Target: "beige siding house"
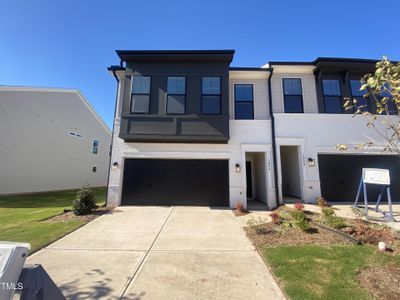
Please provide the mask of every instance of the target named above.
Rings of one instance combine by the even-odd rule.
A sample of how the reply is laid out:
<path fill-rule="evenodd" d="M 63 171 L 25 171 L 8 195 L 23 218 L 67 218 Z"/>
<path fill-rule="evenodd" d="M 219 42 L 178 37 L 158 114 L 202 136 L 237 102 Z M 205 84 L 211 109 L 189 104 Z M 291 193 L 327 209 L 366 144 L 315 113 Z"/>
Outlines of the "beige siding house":
<path fill-rule="evenodd" d="M 85 184 L 89 184 L 94 187 L 106 186 L 109 162 L 109 151 L 111 140 L 111 131 L 78 89 L 60 89 L 0 86 L 0 194 L 10 194 L 72 189 L 78 188 Z"/>

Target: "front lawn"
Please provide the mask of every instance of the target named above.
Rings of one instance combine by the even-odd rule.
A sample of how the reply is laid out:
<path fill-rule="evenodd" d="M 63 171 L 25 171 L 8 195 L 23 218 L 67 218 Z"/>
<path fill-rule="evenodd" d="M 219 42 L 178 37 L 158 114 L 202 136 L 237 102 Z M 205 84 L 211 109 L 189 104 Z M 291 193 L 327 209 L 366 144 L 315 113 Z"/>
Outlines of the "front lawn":
<path fill-rule="evenodd" d="M 0 241 L 4 241 L 27 242 L 31 244 L 31 253 L 32 253 L 47 245 L 88 222 L 85 220 L 77 220 L 53 222 L 48 222 L 44 220 L 63 213 L 64 209 L 71 209 L 73 200 L 76 196 L 76 190 L 72 191 L 62 191 L 19 195 L 5 196 L 0 196 Z M 93 188 L 95 195 L 97 204 L 101 205 L 105 202 L 106 188 Z"/>
<path fill-rule="evenodd" d="M 304 210 L 304 206 L 300 203 L 293 208 L 286 206 L 281 206 L 271 214 L 271 220 L 249 218 L 245 230 L 247 235 L 272 270 L 282 289 L 290 299 L 400 299 L 400 240 L 397 234 L 387 226 L 374 223 L 359 218 L 349 219 L 338 217 L 333 208 L 325 206 L 315 212 Z M 378 252 L 378 242 L 386 242 L 386 251 Z"/>
<path fill-rule="evenodd" d="M 311 245 L 291 246 L 265 247 L 261 252 L 264 258 L 272 268 L 273 272 L 278 279 L 286 294 L 292 299 L 371 299 L 372 295 L 359 285 L 358 272 L 369 267 L 388 265 L 400 265 L 400 257 L 377 252 L 373 246 L 348 244 L 349 245 L 335 245 L 329 246 Z"/>

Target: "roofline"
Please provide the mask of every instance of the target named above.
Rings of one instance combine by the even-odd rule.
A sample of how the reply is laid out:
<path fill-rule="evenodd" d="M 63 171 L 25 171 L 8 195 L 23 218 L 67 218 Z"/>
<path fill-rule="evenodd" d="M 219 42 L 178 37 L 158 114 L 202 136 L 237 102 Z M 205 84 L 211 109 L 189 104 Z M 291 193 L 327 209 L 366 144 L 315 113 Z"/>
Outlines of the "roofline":
<path fill-rule="evenodd" d="M 230 67 L 229 70 L 232 71 L 258 71 L 267 72 L 271 71 L 271 68 L 254 67 Z"/>
<path fill-rule="evenodd" d="M 144 55 L 148 54 L 152 55 L 153 54 L 157 55 L 168 54 L 166 55 L 177 54 L 177 55 L 186 54 L 234 54 L 235 50 L 231 49 L 228 49 L 224 50 L 116 50 L 117 55 L 124 54 L 133 54 Z"/>
<path fill-rule="evenodd" d="M 122 71 L 126 70 L 126 68 L 119 65 L 112 65 L 106 69 L 109 71 Z"/>
<path fill-rule="evenodd" d="M 303 65 L 307 66 L 310 65 L 314 65 L 314 63 L 312 62 L 302 62 L 280 61 L 270 61 L 269 64 L 270 66 L 275 65 Z"/>
<path fill-rule="evenodd" d="M 12 91 L 39 92 L 54 92 L 75 93 L 81 100 L 89 110 L 106 130 L 109 135 L 111 136 L 111 131 L 109 127 L 107 125 L 104 120 L 97 112 L 81 91 L 79 89 L 71 88 L 60 88 L 40 87 L 18 86 L 17 86 L 0 85 L 0 91 Z"/>
<path fill-rule="evenodd" d="M 319 57 L 312 61 L 308 62 L 294 61 L 272 61 L 268 63 L 271 65 L 316 65 L 320 62 L 340 62 L 359 63 L 373 63 L 375 64 L 381 60 L 372 59 L 356 58 L 325 57 Z"/>
<path fill-rule="evenodd" d="M 123 61 L 158 61 L 222 61 L 231 63 L 235 52 L 235 50 L 116 50 L 116 52 L 119 57 L 121 61 L 121 67 Z"/>

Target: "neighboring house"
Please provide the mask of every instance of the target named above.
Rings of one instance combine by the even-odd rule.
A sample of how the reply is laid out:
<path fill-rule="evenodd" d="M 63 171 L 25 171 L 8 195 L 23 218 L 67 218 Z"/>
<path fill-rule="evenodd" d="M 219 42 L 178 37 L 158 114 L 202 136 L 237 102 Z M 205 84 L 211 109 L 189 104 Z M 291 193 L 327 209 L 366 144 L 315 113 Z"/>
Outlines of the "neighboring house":
<path fill-rule="evenodd" d="M 111 132 L 100 116 L 96 112 L 79 90 L 71 89 L 38 88 L 26 87 L 0 86 L 0 194 L 27 193 L 45 191 L 76 189 L 87 183 L 94 187 L 106 186 L 109 166 L 109 152 L 111 140 Z"/>
<path fill-rule="evenodd" d="M 332 201 L 352 201 L 357 188 L 361 167 L 372 166 L 387 167 L 394 161 L 395 157 L 384 155 L 377 149 L 354 150 L 354 145 L 370 140 L 381 141 L 372 129 L 366 127 L 366 120 L 361 117 L 352 118 L 351 113 L 345 113 L 341 110 L 344 95 L 359 97 L 355 79 L 359 79 L 362 74 L 373 70 L 375 61 L 347 59 L 318 59 L 311 63 L 287 62 L 273 62 L 260 68 L 247 68 L 229 67 L 235 51 L 229 50 L 187 51 L 116 51 L 121 60 L 120 65 L 108 68 L 118 80 L 118 85 L 108 197 L 108 206 L 137 204 L 142 205 L 187 205 L 234 206 L 239 203 L 246 207 L 260 201 L 270 210 L 279 203 L 301 199 L 305 202 L 313 202 L 322 194 Z M 334 147 L 339 143 L 348 143 L 352 145 L 345 154 Z M 392 174 L 399 174 L 397 167 L 392 169 Z"/>

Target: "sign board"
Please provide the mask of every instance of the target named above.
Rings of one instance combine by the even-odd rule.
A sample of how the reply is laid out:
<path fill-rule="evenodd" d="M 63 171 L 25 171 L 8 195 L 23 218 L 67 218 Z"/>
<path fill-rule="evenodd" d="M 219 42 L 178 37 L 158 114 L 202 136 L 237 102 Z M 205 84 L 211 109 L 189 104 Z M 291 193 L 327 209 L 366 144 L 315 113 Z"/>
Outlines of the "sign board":
<path fill-rule="evenodd" d="M 362 170 L 363 182 L 368 184 L 389 185 L 390 185 L 390 177 L 389 170 L 387 169 L 364 168 L 363 168 Z"/>

